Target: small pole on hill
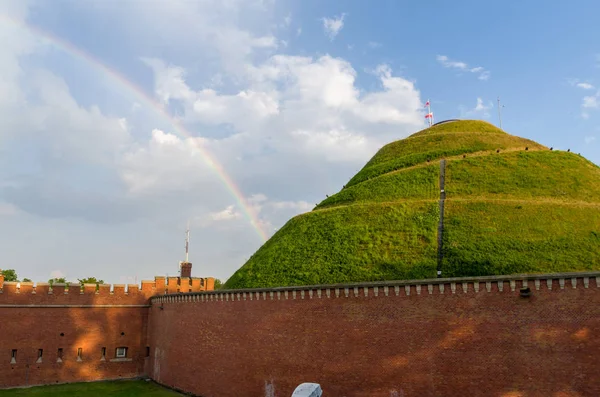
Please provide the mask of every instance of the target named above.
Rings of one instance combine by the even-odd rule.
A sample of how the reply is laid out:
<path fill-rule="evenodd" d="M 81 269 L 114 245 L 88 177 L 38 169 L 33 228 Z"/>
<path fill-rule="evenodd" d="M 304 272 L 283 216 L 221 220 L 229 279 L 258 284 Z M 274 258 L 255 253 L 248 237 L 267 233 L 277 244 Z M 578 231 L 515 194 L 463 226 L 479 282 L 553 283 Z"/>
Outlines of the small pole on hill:
<path fill-rule="evenodd" d="M 501 107 L 503 107 L 505 106 L 500 104 L 500 99 L 499 96 L 497 100 L 498 102 L 498 111 L 499 123 L 499 127 L 502 131 L 502 126 L 501 111 Z"/>

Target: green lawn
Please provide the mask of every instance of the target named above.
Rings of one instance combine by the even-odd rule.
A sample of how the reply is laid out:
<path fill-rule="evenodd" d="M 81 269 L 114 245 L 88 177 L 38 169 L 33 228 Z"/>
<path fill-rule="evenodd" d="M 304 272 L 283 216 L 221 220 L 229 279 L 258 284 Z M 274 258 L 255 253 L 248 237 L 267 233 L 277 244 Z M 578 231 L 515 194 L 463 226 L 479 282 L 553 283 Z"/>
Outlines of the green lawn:
<path fill-rule="evenodd" d="M 141 380 L 126 380 L 122 381 L 93 382 L 89 383 L 76 383 L 61 385 L 38 386 L 36 387 L 4 390 L 0 390 L 0 397 L 56 397 L 71 396 L 102 397 L 106 396 L 113 397 L 133 397 L 137 396 L 152 397 L 173 397 L 182 395 L 162 387 L 152 382 L 148 382 Z"/>

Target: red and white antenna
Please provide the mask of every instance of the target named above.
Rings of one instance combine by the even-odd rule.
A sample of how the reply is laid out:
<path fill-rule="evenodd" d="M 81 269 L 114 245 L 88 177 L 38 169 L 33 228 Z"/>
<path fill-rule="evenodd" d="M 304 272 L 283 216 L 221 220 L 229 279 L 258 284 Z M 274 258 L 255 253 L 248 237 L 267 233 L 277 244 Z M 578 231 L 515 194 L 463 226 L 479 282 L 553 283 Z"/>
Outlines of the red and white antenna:
<path fill-rule="evenodd" d="M 433 124 L 434 123 L 433 114 L 431 111 L 430 101 L 428 100 L 427 99 L 425 106 L 426 107 L 428 108 L 428 112 L 425 116 L 426 120 L 427 118 L 430 128 Z"/>

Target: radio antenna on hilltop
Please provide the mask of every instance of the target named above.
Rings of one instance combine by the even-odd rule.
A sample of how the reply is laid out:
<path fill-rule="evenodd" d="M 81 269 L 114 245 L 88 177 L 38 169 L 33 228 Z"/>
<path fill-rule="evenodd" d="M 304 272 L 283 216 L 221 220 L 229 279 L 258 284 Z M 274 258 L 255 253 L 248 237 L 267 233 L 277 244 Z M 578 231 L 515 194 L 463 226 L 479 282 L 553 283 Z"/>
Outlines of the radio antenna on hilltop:
<path fill-rule="evenodd" d="M 185 261 L 186 263 L 189 262 L 189 245 L 190 227 L 190 222 L 188 221 L 186 232 L 185 249 Z"/>

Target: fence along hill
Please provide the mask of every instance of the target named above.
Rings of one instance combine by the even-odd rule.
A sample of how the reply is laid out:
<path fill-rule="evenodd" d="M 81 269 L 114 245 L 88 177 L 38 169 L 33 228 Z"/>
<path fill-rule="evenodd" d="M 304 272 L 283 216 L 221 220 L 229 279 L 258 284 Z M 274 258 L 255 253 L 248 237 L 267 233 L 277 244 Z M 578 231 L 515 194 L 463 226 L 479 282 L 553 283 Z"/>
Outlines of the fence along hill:
<path fill-rule="evenodd" d="M 325 199 L 310 212 L 294 217 L 262 246 L 225 284 L 225 288 L 249 288 L 391 280 L 435 278 L 439 267 L 444 277 L 566 272 L 600 269 L 600 179 L 600 168 L 578 154 L 553 150 L 530 140 L 508 134 L 486 122 L 465 120 L 436 125 L 384 146 L 338 193 Z M 443 226 L 439 241 L 441 172 L 445 173 Z"/>

